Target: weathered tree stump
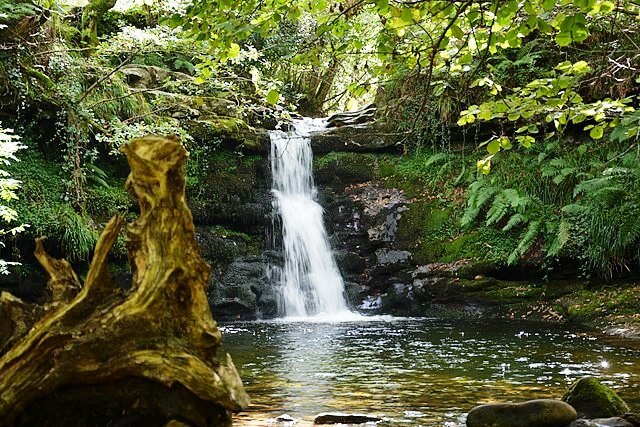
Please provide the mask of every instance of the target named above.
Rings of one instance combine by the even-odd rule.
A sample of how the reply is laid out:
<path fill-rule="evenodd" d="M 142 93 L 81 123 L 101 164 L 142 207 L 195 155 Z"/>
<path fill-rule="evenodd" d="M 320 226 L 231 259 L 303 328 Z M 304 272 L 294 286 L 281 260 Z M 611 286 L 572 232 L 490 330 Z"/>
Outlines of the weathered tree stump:
<path fill-rule="evenodd" d="M 173 420 L 196 426 L 222 426 L 231 424 L 231 412 L 239 411 L 249 403 L 236 370 L 229 356 L 222 363 L 215 357 L 222 337 L 210 313 L 205 293 L 210 271 L 200 254 L 195 240 L 192 216 L 185 203 L 183 164 L 188 154 L 177 140 L 157 137 L 136 139 L 123 148 L 132 169 L 126 186 L 137 197 L 140 207 L 140 218 L 126 226 L 127 247 L 134 278 L 131 289 L 125 292 L 113 283 L 108 272 L 107 256 L 125 221 L 117 215 L 108 223 L 99 240 L 85 281 L 81 289 L 77 276 L 66 261 L 53 259 L 44 252 L 41 240 L 37 245 L 36 256 L 49 275 L 50 302 L 42 309 L 43 315 L 36 321 L 12 319 L 14 335 L 4 342 L 15 342 L 0 358 L 0 425 L 164 425 Z M 0 304 L 0 310 L 12 306 L 14 317 L 34 311 L 3 294 L 2 298 L 12 303 Z M 24 326 L 32 324 L 26 335 Z M 16 341 L 16 334 L 25 335 Z"/>

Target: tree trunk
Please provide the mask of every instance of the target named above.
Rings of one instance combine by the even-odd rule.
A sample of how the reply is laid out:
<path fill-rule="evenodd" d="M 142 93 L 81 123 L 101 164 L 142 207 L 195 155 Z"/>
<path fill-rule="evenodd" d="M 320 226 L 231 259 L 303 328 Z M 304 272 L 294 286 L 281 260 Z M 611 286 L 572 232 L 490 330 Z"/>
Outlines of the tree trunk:
<path fill-rule="evenodd" d="M 125 220 L 118 216 L 111 219 L 99 239 L 84 285 L 79 290 L 79 281 L 67 261 L 50 258 L 44 251 L 41 239 L 37 243 L 36 257 L 48 273 L 51 302 L 45 306 L 43 315 L 23 337 L 0 358 L 0 425 L 99 425 L 127 423 L 150 425 L 164 425 L 173 419 L 193 426 L 222 426 L 231 424 L 231 413 L 243 409 L 249 403 L 241 382 L 229 355 L 221 362 L 215 357 L 222 337 L 210 313 L 205 294 L 210 272 L 195 243 L 192 216 L 185 203 L 183 164 L 188 154 L 177 140 L 157 137 L 135 139 L 123 148 L 132 169 L 126 186 L 137 197 L 140 207 L 140 218 L 126 226 L 127 245 L 133 276 L 131 290 L 124 291 L 115 285 L 108 274 L 107 255 L 119 234 Z"/>

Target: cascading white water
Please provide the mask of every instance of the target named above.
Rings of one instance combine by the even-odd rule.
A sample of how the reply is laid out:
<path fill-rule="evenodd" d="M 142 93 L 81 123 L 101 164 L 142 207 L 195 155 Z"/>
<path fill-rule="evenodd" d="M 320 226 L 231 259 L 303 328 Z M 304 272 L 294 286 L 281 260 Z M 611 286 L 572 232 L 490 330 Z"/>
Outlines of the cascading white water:
<path fill-rule="evenodd" d="M 272 190 L 274 197 L 274 206 L 281 219 L 284 256 L 284 265 L 279 279 L 281 292 L 280 313 L 286 317 L 304 317 L 322 315 L 333 315 L 348 312 L 344 296 L 344 284 L 332 254 L 323 220 L 323 210 L 316 200 L 316 193 L 312 173 L 312 164 L 311 133 L 323 129 L 326 125 L 325 121 L 320 119 L 304 119 L 293 122 L 293 130 L 287 132 L 281 131 L 270 131 L 271 147 L 271 163 L 273 178 Z"/>

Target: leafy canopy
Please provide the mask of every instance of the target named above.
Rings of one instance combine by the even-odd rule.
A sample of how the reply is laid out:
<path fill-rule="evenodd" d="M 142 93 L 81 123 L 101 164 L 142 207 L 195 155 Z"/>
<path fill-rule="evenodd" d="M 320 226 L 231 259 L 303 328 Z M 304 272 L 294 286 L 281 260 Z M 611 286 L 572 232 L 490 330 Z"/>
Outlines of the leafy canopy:
<path fill-rule="evenodd" d="M 482 172 L 489 173 L 492 156 L 517 144 L 526 147 L 541 139 L 562 133 L 567 126 L 581 123 L 592 139 L 601 139 L 634 111 L 632 98 L 584 100 L 579 91 L 593 70 L 587 61 L 561 61 L 547 65 L 553 72 L 546 78 L 532 80 L 525 85 L 507 88 L 498 83 L 486 69 L 487 62 L 504 51 L 520 47 L 530 38 L 548 38 L 561 50 L 587 43 L 593 28 L 606 20 L 617 21 L 638 19 L 640 7 L 636 1 L 568 0 L 470 0 L 442 1 L 350 0 L 339 2 L 300 0 L 243 1 L 233 0 L 194 0 L 183 15 L 177 14 L 168 19 L 171 25 L 181 26 L 194 38 L 207 42 L 219 61 L 224 62 L 237 56 L 244 42 L 255 34 L 265 37 L 275 32 L 282 21 L 302 22 L 310 28 L 317 43 L 301 44 L 294 60 L 300 63 L 319 63 L 328 48 L 337 59 L 362 57 L 369 68 L 369 82 L 357 82 L 351 90 L 393 75 L 400 69 L 421 77 L 425 83 L 424 102 L 417 115 L 422 114 L 428 98 L 442 92 L 448 79 L 455 78 L 462 82 L 463 91 L 483 90 L 484 103 L 470 106 L 462 112 L 457 125 L 464 126 L 480 121 L 512 124 L 517 130 L 516 135 L 499 134 L 485 143 L 489 155 L 477 164 Z M 354 16 L 367 15 L 373 18 L 353 35 Z M 277 92 L 268 92 L 268 102 L 277 101 Z M 616 136 L 633 137 L 634 131 L 628 129 Z"/>

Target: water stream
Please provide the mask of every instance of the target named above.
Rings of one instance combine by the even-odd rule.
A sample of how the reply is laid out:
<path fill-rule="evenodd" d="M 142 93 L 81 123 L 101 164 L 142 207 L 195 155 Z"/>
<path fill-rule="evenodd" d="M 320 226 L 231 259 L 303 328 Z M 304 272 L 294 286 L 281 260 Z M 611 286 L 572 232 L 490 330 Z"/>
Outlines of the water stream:
<path fill-rule="evenodd" d="M 386 320 L 334 323 L 281 321 L 234 323 L 223 325 L 223 350 L 231 353 L 252 401 L 250 409 L 238 415 L 234 426 L 284 426 L 272 420 L 279 415 L 287 413 L 298 421 L 296 427 L 311 426 L 315 415 L 327 411 L 374 414 L 386 419 L 379 427 L 464 426 L 466 413 L 477 404 L 493 401 L 521 401 L 537 398 L 560 398 L 573 381 L 587 375 L 595 376 L 616 390 L 635 412 L 640 410 L 640 347 L 629 348 L 582 330 L 561 325 L 499 321 L 452 321 L 440 319 L 412 319 L 390 318 Z"/>
<path fill-rule="evenodd" d="M 274 206 L 281 220 L 284 257 L 284 264 L 277 278 L 279 283 L 280 297 L 279 311 L 282 316 L 290 318 L 306 318 L 312 316 L 338 316 L 342 313 L 348 313 L 344 295 L 344 284 L 332 254 L 326 230 L 323 221 L 323 210 L 316 200 L 317 193 L 312 174 L 312 153 L 310 136 L 312 132 L 325 128 L 325 121 L 321 119 L 305 119 L 294 121 L 292 130 L 287 132 L 278 130 L 270 132 L 271 144 L 271 165 L 273 177 L 272 192 L 274 196 Z"/>

